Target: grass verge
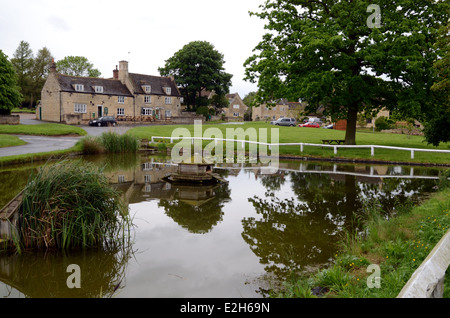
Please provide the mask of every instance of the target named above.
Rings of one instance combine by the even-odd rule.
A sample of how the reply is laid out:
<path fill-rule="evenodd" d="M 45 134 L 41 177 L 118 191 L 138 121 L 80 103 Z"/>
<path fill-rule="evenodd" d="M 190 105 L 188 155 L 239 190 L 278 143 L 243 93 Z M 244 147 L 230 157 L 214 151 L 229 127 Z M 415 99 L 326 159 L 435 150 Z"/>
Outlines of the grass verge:
<path fill-rule="evenodd" d="M 0 148 L 5 147 L 18 146 L 26 144 L 26 142 L 15 136 L 5 135 L 0 134 Z"/>
<path fill-rule="evenodd" d="M 88 133 L 83 129 L 79 127 L 62 124 L 44 123 L 45 124 L 31 125 L 0 125 L 0 134 L 12 134 L 37 135 L 52 136 L 75 135 L 84 136 Z"/>
<path fill-rule="evenodd" d="M 365 210 L 368 215 L 368 220 L 365 226 L 365 236 L 349 235 L 343 240 L 341 252 L 335 255 L 335 259 L 329 267 L 310 274 L 295 275 L 284 283 L 281 291 L 274 292 L 272 296 L 288 298 L 297 297 L 316 297 L 313 290 L 322 290 L 322 297 L 337 298 L 395 298 L 429 253 L 450 228 L 450 188 L 447 187 L 419 206 L 409 206 L 397 207 L 397 215 L 389 219 L 384 218 L 379 210 L 379 206 L 375 203 L 368 205 Z M 368 272 L 370 264 L 377 264 L 380 269 L 381 279 L 379 288 L 369 287 L 368 281 L 372 272 Z M 450 297 L 450 270 L 446 271 L 444 297 Z M 441 187 L 449 181 L 442 178 Z M 450 175 L 447 170 L 446 177 Z"/>
<path fill-rule="evenodd" d="M 15 247 L 19 252 L 25 249 L 48 249 L 52 248 L 63 249 L 100 247 L 116 246 L 123 243 L 127 240 L 126 233 L 129 233 L 130 220 L 128 214 L 128 208 L 121 198 L 121 194 L 109 185 L 108 180 L 101 170 L 93 165 L 79 161 L 62 161 L 55 164 L 42 166 L 36 174 L 32 174 L 24 191 L 23 202 L 21 208 L 21 225 L 19 229 L 19 236 L 15 241 Z"/>

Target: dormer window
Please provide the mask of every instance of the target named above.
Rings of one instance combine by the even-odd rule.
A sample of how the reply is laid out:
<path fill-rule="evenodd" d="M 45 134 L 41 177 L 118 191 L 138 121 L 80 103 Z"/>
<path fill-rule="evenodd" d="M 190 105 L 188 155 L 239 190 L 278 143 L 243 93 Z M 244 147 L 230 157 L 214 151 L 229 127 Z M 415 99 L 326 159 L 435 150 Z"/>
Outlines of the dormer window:
<path fill-rule="evenodd" d="M 151 92 L 151 86 L 149 85 L 145 85 L 144 84 L 143 89 L 146 94 L 150 94 Z"/>
<path fill-rule="evenodd" d="M 84 85 L 82 84 L 75 84 L 75 90 L 78 91 L 84 91 Z"/>
<path fill-rule="evenodd" d="M 95 92 L 98 93 L 103 93 L 103 86 L 94 86 Z"/>
<path fill-rule="evenodd" d="M 166 92 L 167 95 L 171 95 L 171 88 L 169 87 L 167 87 L 165 88 Z"/>

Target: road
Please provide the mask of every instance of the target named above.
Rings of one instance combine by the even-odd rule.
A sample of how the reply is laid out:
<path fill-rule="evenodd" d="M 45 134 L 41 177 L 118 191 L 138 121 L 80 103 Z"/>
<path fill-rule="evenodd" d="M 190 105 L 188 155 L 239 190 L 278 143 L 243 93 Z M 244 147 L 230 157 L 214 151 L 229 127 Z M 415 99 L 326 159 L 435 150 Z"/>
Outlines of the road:
<path fill-rule="evenodd" d="M 16 136 L 28 143 L 26 145 L 0 148 L 0 157 L 33 153 L 37 153 L 54 151 L 67 149 L 72 147 L 83 137 L 68 137 L 64 136 L 60 137 L 35 136 L 21 135 Z M 105 127 L 78 126 L 85 130 L 90 136 L 98 136 L 107 131 L 113 131 L 122 134 L 132 127 L 127 126 Z M 30 125 L 42 124 L 43 122 L 36 120 L 34 114 L 20 114 L 21 119 L 20 120 L 21 124 Z"/>

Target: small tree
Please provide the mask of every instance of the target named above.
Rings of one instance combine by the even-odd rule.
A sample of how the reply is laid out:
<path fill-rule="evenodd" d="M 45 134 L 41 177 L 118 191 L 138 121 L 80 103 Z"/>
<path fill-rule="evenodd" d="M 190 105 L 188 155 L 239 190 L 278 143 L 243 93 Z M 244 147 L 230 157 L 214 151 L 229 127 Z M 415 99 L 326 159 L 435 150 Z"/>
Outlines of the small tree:
<path fill-rule="evenodd" d="M 0 115 L 10 115 L 12 109 L 19 106 L 22 100 L 22 96 L 20 92 L 20 89 L 17 83 L 17 75 L 12 64 L 8 59 L 6 55 L 0 50 Z"/>
<path fill-rule="evenodd" d="M 71 76 L 95 77 L 101 77 L 101 72 L 97 69 L 95 69 L 92 63 L 90 63 L 86 57 L 74 56 L 68 56 L 61 60 L 56 63 L 57 72 L 60 73 Z"/>

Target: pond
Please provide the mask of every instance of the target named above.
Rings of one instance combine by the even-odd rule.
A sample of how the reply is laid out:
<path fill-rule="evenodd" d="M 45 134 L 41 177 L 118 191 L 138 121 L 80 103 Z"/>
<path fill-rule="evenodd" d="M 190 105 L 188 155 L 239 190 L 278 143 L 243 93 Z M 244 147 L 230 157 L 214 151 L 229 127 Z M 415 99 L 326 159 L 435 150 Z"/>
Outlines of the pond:
<path fill-rule="evenodd" d="M 313 270 L 332 262 L 343 233 L 359 231 L 365 216 L 363 209 L 364 202 L 380 202 L 387 218 L 396 213 L 394 205 L 414 203 L 434 191 L 441 168 L 340 164 L 306 161 L 280 161 L 280 169 L 274 170 L 244 163 L 216 165 L 215 170 L 227 183 L 205 186 L 179 186 L 163 181 L 164 177 L 176 171 L 177 167 L 166 158 L 146 155 L 87 156 L 82 159 L 102 166 L 111 183 L 122 192 L 133 218 L 133 240 L 131 246 L 117 250 L 100 250 L 57 252 L 27 252 L 20 255 L 0 254 L 0 297 L 128 297 L 143 298 L 216 297 L 259 298 L 268 296 L 268 291 L 292 272 L 304 270 Z M 0 205 L 3 206 L 26 185 L 28 176 L 38 166 L 10 167 L 0 170 Z M 67 283 L 70 273 L 66 270 L 71 263 L 79 266 L 81 275 L 81 288 L 69 289 Z"/>

